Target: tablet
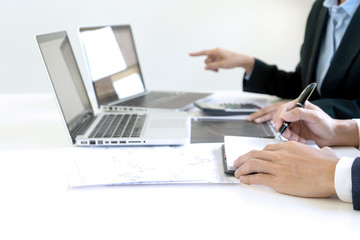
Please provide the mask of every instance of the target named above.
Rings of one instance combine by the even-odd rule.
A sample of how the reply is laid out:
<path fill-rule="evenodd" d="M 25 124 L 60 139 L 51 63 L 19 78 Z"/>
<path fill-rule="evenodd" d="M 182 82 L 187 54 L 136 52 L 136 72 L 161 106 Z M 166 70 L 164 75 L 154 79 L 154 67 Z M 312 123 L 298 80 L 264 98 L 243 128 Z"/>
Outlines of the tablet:
<path fill-rule="evenodd" d="M 276 132 L 272 125 L 268 122 L 258 124 L 253 122 L 250 122 L 244 119 L 240 116 L 228 116 L 224 117 L 216 116 L 208 116 L 206 117 L 197 117 L 191 119 L 191 143 L 219 143 L 224 142 L 224 136 L 239 136 L 271 138 L 275 137 Z"/>

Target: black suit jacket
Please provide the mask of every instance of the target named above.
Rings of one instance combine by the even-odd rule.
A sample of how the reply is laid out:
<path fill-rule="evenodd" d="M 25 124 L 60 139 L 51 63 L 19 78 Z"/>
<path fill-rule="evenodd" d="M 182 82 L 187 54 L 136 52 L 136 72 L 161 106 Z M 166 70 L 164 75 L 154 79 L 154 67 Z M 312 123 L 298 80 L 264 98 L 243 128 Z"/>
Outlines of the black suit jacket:
<path fill-rule="evenodd" d="M 301 49 L 300 58 L 300 62 L 297 66 L 294 72 L 287 72 L 279 70 L 275 65 L 268 65 L 256 58 L 254 69 L 249 80 L 244 79 L 243 84 L 244 91 L 248 91 L 276 95 L 280 97 L 292 99 L 297 98 L 303 89 L 310 83 L 316 81 L 316 71 L 320 47 L 321 42 L 325 35 L 328 17 L 328 9 L 323 6 L 323 0 L 317 0 L 314 4 L 308 17 L 303 44 Z M 323 82 L 321 89 L 321 98 L 315 90 L 310 100 L 320 107 L 332 117 L 341 119 L 356 118 L 360 118 L 360 14 L 360 6 L 356 11 L 334 56 Z"/>
<path fill-rule="evenodd" d="M 352 174 L 351 179 L 352 177 L 352 192 L 353 204 L 353 208 L 356 210 L 360 210 L 360 157 L 359 157 L 355 159 L 351 170 Z"/>

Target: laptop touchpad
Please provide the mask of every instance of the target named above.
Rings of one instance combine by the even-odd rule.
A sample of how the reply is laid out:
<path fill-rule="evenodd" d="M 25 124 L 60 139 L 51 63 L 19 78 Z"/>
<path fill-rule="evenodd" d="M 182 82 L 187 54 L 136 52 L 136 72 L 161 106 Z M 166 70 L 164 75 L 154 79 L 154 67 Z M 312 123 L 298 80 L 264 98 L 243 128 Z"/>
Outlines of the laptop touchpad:
<path fill-rule="evenodd" d="M 150 123 L 150 129 L 153 128 L 184 128 L 185 126 L 185 122 L 182 118 L 182 120 L 178 119 L 168 119 L 166 120 L 152 120 Z"/>

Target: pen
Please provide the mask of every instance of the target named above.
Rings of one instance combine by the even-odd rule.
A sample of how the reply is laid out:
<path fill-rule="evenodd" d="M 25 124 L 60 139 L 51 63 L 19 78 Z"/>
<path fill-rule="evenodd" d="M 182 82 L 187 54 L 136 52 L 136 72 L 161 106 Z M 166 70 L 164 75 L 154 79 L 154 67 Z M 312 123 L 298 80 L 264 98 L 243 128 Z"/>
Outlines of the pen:
<path fill-rule="evenodd" d="M 298 101 L 294 107 L 294 108 L 299 107 L 303 107 L 303 106 L 307 99 L 308 100 L 311 95 L 316 87 L 316 83 L 311 83 L 303 90 L 298 99 Z M 286 129 L 290 124 L 290 122 L 283 122 L 282 126 L 281 127 L 277 133 L 274 139 L 277 140 Z"/>

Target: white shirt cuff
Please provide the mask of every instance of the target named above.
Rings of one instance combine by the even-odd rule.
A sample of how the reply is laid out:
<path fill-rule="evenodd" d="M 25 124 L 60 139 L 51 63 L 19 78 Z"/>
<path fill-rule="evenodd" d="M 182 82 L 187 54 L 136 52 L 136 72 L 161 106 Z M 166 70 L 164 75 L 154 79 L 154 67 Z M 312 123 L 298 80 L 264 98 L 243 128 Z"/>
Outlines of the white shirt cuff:
<path fill-rule="evenodd" d="M 338 162 L 336 166 L 335 175 L 335 189 L 338 197 L 343 201 L 348 202 L 352 202 L 352 187 L 351 174 L 351 170 L 354 159 L 355 158 L 346 157 L 342 157 Z"/>
<path fill-rule="evenodd" d="M 249 73 L 245 72 L 245 74 L 244 79 L 248 81 L 251 77 L 251 74 L 253 73 Z M 359 121 L 360 123 L 360 118 Z"/>

